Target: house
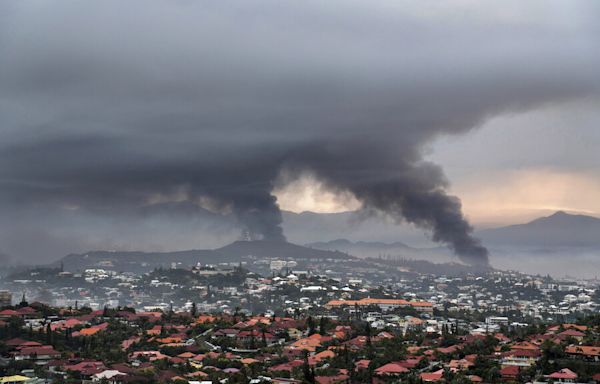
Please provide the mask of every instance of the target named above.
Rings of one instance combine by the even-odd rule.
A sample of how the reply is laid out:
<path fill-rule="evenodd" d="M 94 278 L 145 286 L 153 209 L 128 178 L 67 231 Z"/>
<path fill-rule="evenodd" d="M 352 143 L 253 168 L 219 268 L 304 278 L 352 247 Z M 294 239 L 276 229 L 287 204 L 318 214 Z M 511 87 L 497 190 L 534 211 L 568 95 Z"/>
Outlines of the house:
<path fill-rule="evenodd" d="M 12 338 L 14 339 L 7 340 L 5 343 L 6 346 L 10 347 L 15 348 L 25 343 L 27 341 L 19 338 Z"/>
<path fill-rule="evenodd" d="M 271 367 L 267 370 L 270 372 L 286 371 L 291 372 L 295 367 L 299 367 L 303 365 L 305 363 L 301 360 L 293 360 L 289 362 L 277 365 Z"/>
<path fill-rule="evenodd" d="M 208 375 L 208 374 L 204 372 L 200 371 L 196 371 L 185 375 L 187 378 L 198 379 L 200 378 L 203 379 L 209 376 Z M 210 383 L 212 384 L 212 382 Z"/>
<path fill-rule="evenodd" d="M 368 369 L 371 361 L 372 360 L 362 359 L 355 363 L 355 369 L 358 370 L 364 370 Z"/>
<path fill-rule="evenodd" d="M 271 381 L 272 384 L 301 384 L 301 382 L 300 380 L 285 378 L 273 378 Z"/>
<path fill-rule="evenodd" d="M 397 364 L 410 370 L 414 368 L 419 364 L 423 357 L 422 356 L 418 356 L 416 357 L 407 359 L 400 361 L 394 362 Z"/>
<path fill-rule="evenodd" d="M 51 346 L 43 345 L 42 346 L 28 347 L 23 348 L 15 352 L 11 352 L 15 360 L 24 360 L 45 361 L 58 358 L 62 355 Z"/>
<path fill-rule="evenodd" d="M 92 381 L 95 382 L 104 380 L 108 381 L 109 384 L 114 384 L 118 383 L 120 378 L 127 375 L 125 373 L 118 371 L 114 369 L 108 369 L 91 376 L 92 377 Z"/>
<path fill-rule="evenodd" d="M 106 330 L 108 328 L 109 324 L 105 322 L 101 324 L 92 326 L 93 327 L 85 328 L 81 329 L 79 332 L 75 332 L 71 335 L 74 337 L 83 336 L 89 336 L 94 335 L 99 332 L 102 331 Z"/>
<path fill-rule="evenodd" d="M 42 344 L 37 342 L 31 341 L 24 341 L 15 347 L 15 349 L 20 350 L 25 349 L 23 348 L 41 347 L 42 345 Z"/>
<path fill-rule="evenodd" d="M 539 350 L 539 346 L 531 342 L 527 341 L 525 341 L 518 343 L 514 344 L 511 348 L 513 350 Z"/>
<path fill-rule="evenodd" d="M 352 350 L 357 351 L 362 349 L 366 346 L 368 341 L 368 337 L 363 335 L 354 338 L 343 343 L 345 346 Z M 373 338 L 371 340 L 373 343 Z"/>
<path fill-rule="evenodd" d="M 588 327 L 587 326 L 574 324 L 567 323 L 567 324 L 558 325 L 550 326 L 547 330 L 548 333 L 556 333 L 562 329 L 566 330 L 573 329 L 583 332 L 587 331 Z"/>
<path fill-rule="evenodd" d="M 406 368 L 399 364 L 393 362 L 384 365 L 380 367 L 375 370 L 375 374 L 381 376 L 396 376 L 410 372 L 408 371 L 410 370 Z"/>
<path fill-rule="evenodd" d="M 596 362 L 600 360 L 600 347 L 593 346 L 575 345 L 570 345 L 565 348 L 566 354 L 573 358 L 581 358 L 590 361 L 594 361 Z"/>
<path fill-rule="evenodd" d="M 27 307 L 23 307 L 16 310 L 18 316 L 24 318 L 29 318 L 27 319 L 35 318 L 39 316 L 38 311 L 28 306 Z"/>
<path fill-rule="evenodd" d="M 240 342 L 245 343 L 251 342 L 253 340 L 256 342 L 260 341 L 264 338 L 267 343 L 272 343 L 278 339 L 270 333 L 261 331 L 257 329 L 252 329 L 254 330 L 241 331 L 237 334 L 237 338 Z"/>
<path fill-rule="evenodd" d="M 139 342 L 142 339 L 139 337 L 134 336 L 130 338 L 122 341 L 121 346 L 122 350 L 126 351 L 128 349 L 133 345 Z"/>
<path fill-rule="evenodd" d="M 155 339 L 155 341 L 161 344 L 177 344 L 179 345 L 183 343 L 184 339 L 185 338 L 180 335 L 171 335 L 171 336 L 160 338 Z"/>
<path fill-rule="evenodd" d="M 234 338 L 237 336 L 240 331 L 236 329 L 230 328 L 228 329 L 222 329 L 215 331 L 212 335 L 213 338 L 223 337 L 227 337 Z"/>
<path fill-rule="evenodd" d="M 64 368 L 67 371 L 79 372 L 82 376 L 90 377 L 104 371 L 108 368 L 100 361 L 82 361 L 78 363 L 70 365 L 65 365 Z"/>
<path fill-rule="evenodd" d="M 216 319 L 214 316 L 210 315 L 201 315 L 196 318 L 196 323 L 199 324 L 213 323 Z"/>
<path fill-rule="evenodd" d="M 130 358 L 133 360 L 137 359 L 142 357 L 147 359 L 150 361 L 154 361 L 163 359 L 167 359 L 170 357 L 166 355 L 165 355 L 158 351 L 135 351 L 137 352 L 133 352 Z"/>
<path fill-rule="evenodd" d="M 558 334 L 559 338 L 563 340 L 568 338 L 572 338 L 578 341 L 579 342 L 581 342 L 585 336 L 585 333 L 579 331 L 575 329 L 568 329 Z"/>
<path fill-rule="evenodd" d="M 304 333 L 300 330 L 296 328 L 289 328 L 288 330 L 287 328 L 287 333 L 291 340 L 292 339 L 297 339 L 295 340 L 302 338 L 303 334 Z"/>
<path fill-rule="evenodd" d="M 461 359 L 459 360 L 451 360 L 448 365 L 449 369 L 453 372 L 455 372 L 463 370 L 467 370 L 472 366 L 475 364 L 465 359 Z"/>
<path fill-rule="evenodd" d="M 30 307 L 23 307 L 16 310 L 7 309 L 0 311 L 0 318 L 5 319 L 12 317 L 20 317 L 24 319 L 29 319 L 33 318 L 38 317 L 38 312 L 34 309 Z"/>
<path fill-rule="evenodd" d="M 506 366 L 502 368 L 501 367 L 500 374 L 502 379 L 506 381 L 516 381 L 520 371 L 520 366 L 511 365 L 510 366 Z"/>
<path fill-rule="evenodd" d="M 444 371 L 445 370 L 441 369 L 439 370 L 434 372 L 428 373 L 422 373 L 421 372 L 420 377 L 423 382 L 435 382 L 442 381 L 443 379 L 443 375 Z"/>
<path fill-rule="evenodd" d="M 352 328 L 349 326 L 343 326 L 339 325 L 337 326 L 336 326 L 333 333 L 333 337 L 337 339 L 344 339 L 348 338 L 352 331 Z"/>
<path fill-rule="evenodd" d="M 11 317 L 13 317 L 18 316 L 18 312 L 14 310 L 9 309 L 5 309 L 5 310 L 0 311 L 0 318 L 7 319 Z"/>
<path fill-rule="evenodd" d="M 441 354 L 452 354 L 456 352 L 460 349 L 460 347 L 457 343 L 457 345 L 455 345 L 447 347 L 440 347 L 436 349 L 437 352 Z"/>
<path fill-rule="evenodd" d="M 149 335 L 156 336 L 161 334 L 162 330 L 162 326 L 160 325 L 155 325 L 150 329 L 146 331 L 146 334 Z"/>
<path fill-rule="evenodd" d="M 516 349 L 504 353 L 501 355 L 502 357 L 500 361 L 501 366 L 506 366 L 513 365 L 521 367 L 529 367 L 536 363 L 536 362 L 541 356 L 541 351 L 533 349 Z"/>
<path fill-rule="evenodd" d="M 563 383 L 572 383 L 576 382 L 578 375 L 569 369 L 568 368 L 564 368 L 547 376 L 546 377 L 556 382 Z"/>
<path fill-rule="evenodd" d="M 53 331 L 69 329 L 69 328 L 73 328 L 76 326 L 85 324 L 83 322 L 75 318 L 69 318 L 69 319 L 58 321 L 51 323 L 51 328 Z"/>
<path fill-rule="evenodd" d="M 320 352 L 308 358 L 309 364 L 310 365 L 316 365 L 322 362 L 327 359 L 331 359 L 335 357 L 335 352 L 331 351 L 333 350 L 328 349 Z"/>
<path fill-rule="evenodd" d="M 421 301 L 410 301 L 410 306 L 419 312 L 429 313 L 433 313 L 433 305 L 431 302 Z"/>
<path fill-rule="evenodd" d="M 316 348 L 321 346 L 321 339 L 318 337 L 308 337 L 296 341 L 291 344 L 287 349 L 292 350 L 297 350 L 301 351 L 304 350 L 310 352 L 315 352 Z"/>
<path fill-rule="evenodd" d="M 346 383 L 349 378 L 349 376 L 348 375 L 340 374 L 341 375 L 327 376 L 317 376 L 316 375 L 315 380 L 317 384 L 329 384 Z"/>
<path fill-rule="evenodd" d="M 253 364 L 260 363 L 260 361 L 256 359 L 252 358 L 244 358 L 239 361 L 246 366 L 252 365 Z"/>

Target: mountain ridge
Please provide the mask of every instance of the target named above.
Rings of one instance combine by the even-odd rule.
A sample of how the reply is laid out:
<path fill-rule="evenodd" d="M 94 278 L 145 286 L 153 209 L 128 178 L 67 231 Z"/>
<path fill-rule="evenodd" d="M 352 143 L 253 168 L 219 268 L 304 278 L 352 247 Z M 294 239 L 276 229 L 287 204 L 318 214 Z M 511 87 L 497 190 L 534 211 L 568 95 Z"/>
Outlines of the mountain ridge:
<path fill-rule="evenodd" d="M 600 219 L 592 216 L 577 214 L 571 214 L 564 211 L 558 211 L 551 215 L 534 219 L 525 223 L 478 231 L 476 234 L 485 244 L 494 245 L 554 247 L 600 247 Z"/>
<path fill-rule="evenodd" d="M 329 241 L 324 241 L 305 244 L 308 247 L 325 250 L 339 251 L 362 258 L 374 258 L 387 257 L 426 260 L 439 263 L 456 262 L 455 257 L 450 250 L 444 247 L 422 248 L 412 247 L 402 242 L 387 242 L 365 241 L 358 241 L 354 242 L 345 238 Z"/>
<path fill-rule="evenodd" d="M 284 242 L 258 241 L 237 241 L 222 247 L 214 249 L 204 249 L 164 252 L 118 251 L 91 251 L 83 253 L 75 253 L 67 255 L 50 265 L 55 267 L 62 264 L 69 272 L 89 268 L 98 268 L 107 267 L 123 271 L 146 271 L 158 267 L 168 267 L 173 263 L 187 267 L 195 266 L 198 262 L 203 264 L 232 263 L 239 262 L 243 257 L 250 256 L 261 258 L 323 259 L 346 259 L 354 257 L 341 252 L 313 249 L 290 243 Z"/>

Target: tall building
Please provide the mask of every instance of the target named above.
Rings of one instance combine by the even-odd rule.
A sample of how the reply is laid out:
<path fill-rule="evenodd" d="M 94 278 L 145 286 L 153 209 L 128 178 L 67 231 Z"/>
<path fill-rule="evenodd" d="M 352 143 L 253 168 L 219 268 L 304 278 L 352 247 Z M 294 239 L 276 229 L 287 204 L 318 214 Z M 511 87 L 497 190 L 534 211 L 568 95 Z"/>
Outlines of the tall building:
<path fill-rule="evenodd" d="M 12 305 L 12 293 L 9 291 L 4 290 L 0 290 L 0 307 L 4 307 Z"/>

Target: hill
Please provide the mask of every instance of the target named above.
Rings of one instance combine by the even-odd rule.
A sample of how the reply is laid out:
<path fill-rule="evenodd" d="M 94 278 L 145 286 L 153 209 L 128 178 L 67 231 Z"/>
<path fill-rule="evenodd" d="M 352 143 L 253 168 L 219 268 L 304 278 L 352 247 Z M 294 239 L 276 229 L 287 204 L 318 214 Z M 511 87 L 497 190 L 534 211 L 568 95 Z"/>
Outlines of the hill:
<path fill-rule="evenodd" d="M 554 247 L 600 247 L 600 219 L 591 216 L 570 214 L 559 210 L 551 216 L 539 218 L 527 223 L 479 231 L 477 235 L 487 245 L 498 246 Z"/>
<path fill-rule="evenodd" d="M 334 251 L 339 251 L 345 253 L 352 254 L 361 257 L 376 257 L 386 255 L 400 255 L 419 251 L 401 242 L 386 243 L 382 242 L 376 242 L 358 241 L 354 242 L 347 239 L 337 239 L 329 241 L 310 243 L 305 246 L 315 249 Z"/>
<path fill-rule="evenodd" d="M 78 271 L 88 268 L 105 268 L 119 271 L 144 272 L 160 267 L 169 267 L 174 263 L 182 267 L 190 267 L 197 264 L 238 263 L 245 257 L 267 258 L 318 259 L 339 259 L 352 257 L 340 252 L 313 249 L 289 243 L 261 241 L 238 241 L 223 247 L 212 250 L 193 250 L 170 252 L 93 251 L 80 254 L 69 254 L 51 265 L 56 267 L 62 263 L 66 271 Z"/>
<path fill-rule="evenodd" d="M 214 250 L 229 258 L 239 258 L 245 256 L 252 256 L 260 258 L 270 258 L 281 257 L 297 259 L 347 259 L 349 256 L 344 253 L 334 250 L 328 250 L 314 249 L 286 242 L 252 241 L 237 241 L 224 247 Z"/>
<path fill-rule="evenodd" d="M 431 247 L 436 245 L 427 239 L 426 231 L 407 224 L 399 224 L 388 217 L 367 215 L 358 211 L 331 213 L 322 213 L 308 212 L 296 213 L 283 211 L 283 228 L 288 240 L 298 244 L 312 243 L 317 241 L 341 238 L 355 240 L 364 239 L 374 242 L 392 243 L 400 240 L 415 247 Z"/>
<path fill-rule="evenodd" d="M 310 243 L 305 246 L 312 248 L 333 251 L 339 251 L 359 257 L 364 258 L 376 258 L 385 257 L 415 259 L 424 259 L 435 262 L 442 263 L 456 260 L 449 250 L 443 247 L 431 248 L 415 248 L 407 245 L 401 242 L 393 242 L 389 243 L 381 242 L 361 241 L 353 242 L 347 239 L 337 239 L 331 241 Z"/>

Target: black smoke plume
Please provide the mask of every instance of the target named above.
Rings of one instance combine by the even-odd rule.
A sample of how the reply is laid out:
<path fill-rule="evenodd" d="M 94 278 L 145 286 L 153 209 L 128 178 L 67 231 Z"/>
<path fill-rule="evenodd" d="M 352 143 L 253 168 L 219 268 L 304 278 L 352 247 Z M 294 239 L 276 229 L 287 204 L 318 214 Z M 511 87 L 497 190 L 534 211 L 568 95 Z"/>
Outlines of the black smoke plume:
<path fill-rule="evenodd" d="M 440 6 L 425 15 L 419 1 L 397 8 L 393 2 L 317 1 L 287 2 L 264 0 L 248 2 L 79 1 L 43 2 L 25 0 L 0 3 L 0 246 L 27 258 L 26 238 L 64 228 L 102 228 L 109 238 L 122 235 L 112 230 L 123 217 L 149 220 L 149 206 L 179 215 L 200 210 L 207 215 L 235 215 L 240 226 L 253 237 L 283 242 L 280 210 L 271 192 L 282 172 L 293 175 L 309 171 L 333 190 L 348 191 L 363 203 L 365 211 L 388 215 L 430 230 L 434 240 L 448 245 L 468 264 L 488 265 L 486 250 L 472 235 L 458 199 L 447 194 L 447 182 L 440 168 L 425 161 L 422 150 L 439 136 L 465 133 L 499 114 L 530 109 L 544 104 L 598 95 L 598 23 L 592 2 L 571 4 L 570 20 L 547 21 L 518 0 L 498 6 L 479 2 L 460 12 Z M 28 248 L 40 259 L 47 254 L 41 241 L 38 249 Z M 573 14 L 581 15 L 578 28 L 572 28 Z M 495 15 L 514 16 L 514 25 Z M 80 212 L 77 220 L 67 212 Z M 109 244 L 102 238 L 93 244 Z"/>

